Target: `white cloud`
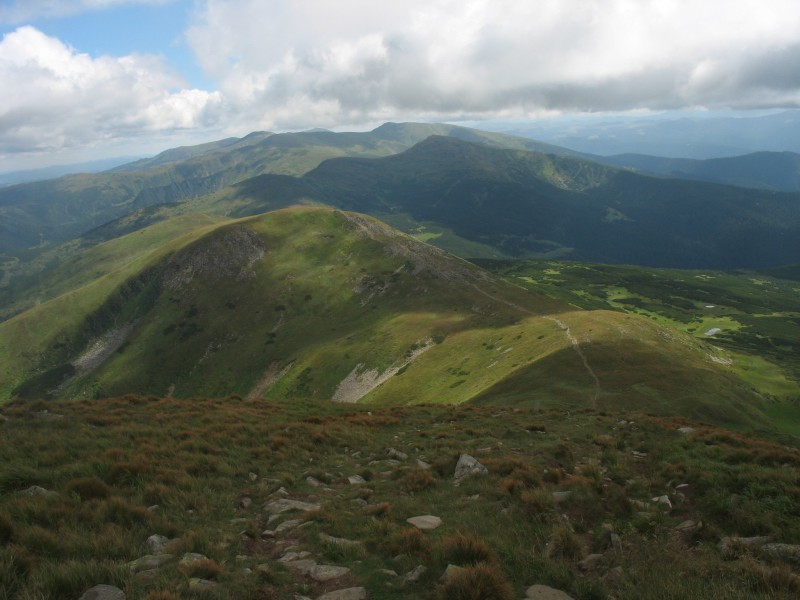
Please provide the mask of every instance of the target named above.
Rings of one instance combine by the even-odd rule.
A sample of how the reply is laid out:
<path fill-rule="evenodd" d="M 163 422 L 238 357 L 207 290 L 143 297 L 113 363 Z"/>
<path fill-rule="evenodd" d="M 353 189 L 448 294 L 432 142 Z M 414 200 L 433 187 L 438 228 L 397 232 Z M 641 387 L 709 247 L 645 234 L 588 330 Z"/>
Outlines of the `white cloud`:
<path fill-rule="evenodd" d="M 770 70 L 769 76 L 759 76 L 759 70 L 796 48 L 796 33 L 800 28 L 800 4 L 793 0 L 730 0 L 722 5 L 714 0 L 407 0 L 403 2 L 367 0 L 205 0 L 199 20 L 187 36 L 202 66 L 218 83 L 240 123 L 266 128 L 343 125 L 376 120 L 384 115 L 400 118 L 515 115 L 520 117 L 545 110 L 588 111 L 699 107 L 740 107 L 774 105 L 796 106 L 800 101 L 797 61 Z"/>
<path fill-rule="evenodd" d="M 182 80 L 168 69 L 159 58 L 142 55 L 95 58 L 82 54 L 32 27 L 26 25 L 5 36 L 0 43 L 0 99 L 0 155 L 18 152 L 54 151 L 117 138 L 177 129 L 210 126 L 218 117 L 224 101 L 218 92 L 181 89 Z"/>

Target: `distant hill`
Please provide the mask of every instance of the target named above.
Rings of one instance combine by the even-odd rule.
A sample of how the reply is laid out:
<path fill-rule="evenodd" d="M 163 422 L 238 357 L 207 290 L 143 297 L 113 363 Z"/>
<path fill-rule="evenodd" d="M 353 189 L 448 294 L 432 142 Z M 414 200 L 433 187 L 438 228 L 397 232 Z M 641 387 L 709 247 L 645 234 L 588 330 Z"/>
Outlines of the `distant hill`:
<path fill-rule="evenodd" d="M 129 157 L 119 157 L 115 158 L 105 159 L 63 165 L 58 165 L 40 168 L 6 172 L 0 173 L 0 188 L 9 186 L 55 178 L 77 173 L 95 173 L 108 170 L 130 162 L 135 159 Z"/>
<path fill-rule="evenodd" d="M 338 207 L 368 213 L 465 257 L 541 257 L 681 268 L 732 268 L 776 266 L 800 261 L 800 196 L 685 180 L 650 177 L 570 157 L 488 147 L 436 135 L 399 154 L 379 159 L 343 158 L 328 160 L 296 181 L 268 176 L 245 182 L 206 207 L 215 210 L 229 210 L 232 215 L 256 214 L 294 201 L 322 203 Z"/>
<path fill-rule="evenodd" d="M 207 224 L 125 265 L 123 279 L 113 262 L 93 262 L 101 270 L 88 285 L 76 279 L 65 292 L 0 323 L 1 397 L 99 397 L 124 393 L 219 396 L 229 394 L 321 398 L 389 404 L 488 402 L 508 402 L 564 407 L 631 408 L 755 426 L 766 421 L 754 392 L 721 364 L 716 349 L 683 333 L 667 332 L 649 319 L 610 311 L 582 311 L 506 283 L 468 263 L 400 233 L 367 216 L 327 209 L 294 208 L 227 223 Z M 107 255 L 116 255 L 148 232 L 143 230 L 107 243 Z M 692 388 L 690 397 L 674 392 Z"/>
<path fill-rule="evenodd" d="M 758 152 L 741 156 L 701 160 L 670 158 L 633 154 L 627 154 L 605 157 L 594 157 L 598 162 L 632 170 L 676 178 L 691 179 L 744 187 L 757 188 L 788 192 L 800 192 L 800 154 L 789 152 Z"/>
<path fill-rule="evenodd" d="M 65 241 L 127 214 L 154 204 L 179 202 L 214 192 L 260 174 L 302 175 L 329 158 L 341 156 L 385 156 L 402 151 L 431 135 L 447 135 L 470 141 L 505 147 L 558 151 L 555 147 L 529 140 L 448 125 L 388 123 L 370 132 L 358 133 L 335 133 L 327 131 L 276 134 L 257 132 L 240 139 L 232 138 L 191 147 L 169 150 L 153 158 L 141 160 L 104 173 L 75 175 L 0 189 L 0 253 L 16 254 Z"/>

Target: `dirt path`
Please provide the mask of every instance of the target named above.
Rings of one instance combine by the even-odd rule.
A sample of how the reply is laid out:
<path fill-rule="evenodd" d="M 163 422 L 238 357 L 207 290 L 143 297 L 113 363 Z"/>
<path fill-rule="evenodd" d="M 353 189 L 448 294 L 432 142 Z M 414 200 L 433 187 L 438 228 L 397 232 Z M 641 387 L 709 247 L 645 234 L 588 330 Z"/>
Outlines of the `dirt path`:
<path fill-rule="evenodd" d="M 562 321 L 555 317 L 535 312 L 511 302 L 495 297 L 485 291 L 475 284 L 470 285 L 478 292 L 494 301 L 498 301 L 521 312 L 546 319 L 555 323 L 565 334 L 573 348 L 579 356 L 586 370 L 595 383 L 595 387 L 594 394 L 592 398 L 592 408 L 596 410 L 599 396 L 601 391 L 601 387 L 599 379 L 589 364 L 587 358 L 583 352 L 578 341 L 572 333 L 569 327 Z"/>
<path fill-rule="evenodd" d="M 579 342 L 571 332 L 570 327 L 556 317 L 548 316 L 544 316 L 542 317 L 553 322 L 561 329 L 563 330 L 567 338 L 570 342 L 573 348 L 579 356 L 585 368 L 595 383 L 595 389 L 592 401 L 592 408 L 597 409 L 597 402 L 601 389 L 599 379 L 590 366 L 587 359 L 580 346 Z"/>

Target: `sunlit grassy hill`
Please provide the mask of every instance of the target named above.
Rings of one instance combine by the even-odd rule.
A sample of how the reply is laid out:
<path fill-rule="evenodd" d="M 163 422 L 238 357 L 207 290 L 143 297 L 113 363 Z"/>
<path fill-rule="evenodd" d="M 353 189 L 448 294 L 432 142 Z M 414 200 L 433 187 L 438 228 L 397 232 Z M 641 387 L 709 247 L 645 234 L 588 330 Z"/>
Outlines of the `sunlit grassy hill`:
<path fill-rule="evenodd" d="M 324 208 L 293 208 L 235 221 L 166 221 L 94 247 L 51 280 L 61 293 L 0 324 L 4 397 L 99 397 L 124 394 L 301 397 L 390 404 L 488 402 L 530 406 L 628 408 L 750 426 L 765 425 L 757 394 L 727 368 L 718 350 L 685 334 L 666 329 L 642 317 L 605 311 L 584 311 L 501 281 L 482 269 L 399 232 L 370 217 Z M 92 263 L 98 276 L 86 275 Z M 159 247 L 156 239 L 170 239 Z M 138 245 L 137 239 L 155 241 Z"/>

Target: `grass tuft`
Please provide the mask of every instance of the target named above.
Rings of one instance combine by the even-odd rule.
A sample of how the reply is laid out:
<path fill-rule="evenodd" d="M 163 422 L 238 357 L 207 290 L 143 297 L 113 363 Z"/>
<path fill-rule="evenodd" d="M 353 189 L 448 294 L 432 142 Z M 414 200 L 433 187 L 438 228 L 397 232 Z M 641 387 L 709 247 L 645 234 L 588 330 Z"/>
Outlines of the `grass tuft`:
<path fill-rule="evenodd" d="M 486 563 L 480 563 L 468 567 L 449 576 L 446 582 L 437 587 L 438 597 L 442 600 L 513 600 L 515 597 L 513 588 L 500 568 Z"/>

